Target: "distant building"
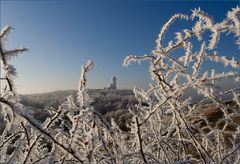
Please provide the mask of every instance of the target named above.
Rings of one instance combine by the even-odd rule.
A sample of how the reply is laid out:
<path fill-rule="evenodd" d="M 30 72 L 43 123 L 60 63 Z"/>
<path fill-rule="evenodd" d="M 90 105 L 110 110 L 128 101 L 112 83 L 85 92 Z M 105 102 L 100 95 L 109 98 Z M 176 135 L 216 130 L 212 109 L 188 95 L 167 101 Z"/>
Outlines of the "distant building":
<path fill-rule="evenodd" d="M 114 76 L 113 76 L 110 84 L 109 87 L 104 87 L 105 90 L 116 90 L 117 88 L 117 78 Z"/>
<path fill-rule="evenodd" d="M 113 75 L 112 80 L 108 89 L 111 89 L 116 90 L 117 88 L 117 78 L 114 76 Z"/>

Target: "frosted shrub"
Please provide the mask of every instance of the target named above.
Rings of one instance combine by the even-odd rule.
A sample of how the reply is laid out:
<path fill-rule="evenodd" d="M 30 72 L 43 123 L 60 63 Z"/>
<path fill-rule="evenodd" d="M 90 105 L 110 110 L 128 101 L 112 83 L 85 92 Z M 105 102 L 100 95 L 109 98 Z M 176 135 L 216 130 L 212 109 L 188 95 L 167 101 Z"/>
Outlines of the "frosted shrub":
<path fill-rule="evenodd" d="M 239 105 L 239 88 L 232 89 L 223 93 L 218 92 L 219 87 L 216 83 L 222 79 L 234 78 L 239 81 L 239 72 L 240 62 L 233 57 L 229 58 L 224 56 L 220 56 L 214 51 L 220 39 L 221 33 L 233 33 L 237 39 L 236 44 L 240 47 L 240 16 L 240 8 L 236 7 L 227 13 L 227 18 L 219 23 L 215 23 L 212 17 L 199 9 L 194 9 L 190 18 L 186 15 L 181 14 L 177 14 L 170 18 L 161 30 L 156 41 L 157 45 L 154 51 L 150 55 L 136 56 L 131 55 L 125 58 L 124 63 L 125 66 L 129 65 L 132 61 L 139 62 L 146 59 L 150 64 L 150 73 L 154 82 L 150 85 L 150 89 L 146 91 L 134 89 L 135 95 L 139 101 L 139 105 L 137 105 L 137 110 L 130 110 L 135 117 L 135 135 L 138 139 L 138 153 L 146 164 L 151 161 L 162 161 L 172 163 L 179 161 L 186 161 L 194 163 L 219 163 L 232 162 L 239 163 L 240 153 L 240 141 L 239 143 L 240 134 L 239 130 L 240 124 L 232 117 L 240 118 Z M 172 23 L 178 19 L 182 19 L 186 21 L 193 20 L 198 18 L 193 27 L 176 33 L 176 41 L 171 40 L 166 47 L 163 44 L 165 34 Z M 213 103 L 214 107 L 208 109 L 210 113 L 218 111 L 223 116 L 218 121 L 222 121 L 223 127 L 219 128 L 210 125 L 211 120 L 207 120 L 206 112 L 199 112 L 203 106 L 207 101 Z M 202 72 L 202 65 L 207 61 L 219 63 L 223 66 L 231 66 L 235 71 L 225 72 L 223 68 L 220 73 L 215 73 L 214 70 Z M 206 99 L 196 104 L 192 105 L 191 97 L 186 99 L 186 93 L 189 89 L 193 89 L 199 94 L 203 95 Z M 234 105 L 228 106 L 219 99 L 225 94 L 232 94 L 234 98 Z M 199 51 L 193 51 L 193 44 L 190 39 L 196 36 L 201 46 Z M 211 31 L 210 42 L 205 41 L 202 37 L 206 31 Z M 172 55 L 178 49 L 182 49 L 186 52 L 179 57 Z M 230 140 L 232 146 L 228 147 L 224 141 L 226 138 Z M 208 127 L 209 131 L 205 132 L 200 128 Z M 147 107 L 141 105 L 141 102 L 148 103 Z M 226 130 L 229 125 L 232 129 Z M 201 126 L 198 125 L 200 121 Z"/>
<path fill-rule="evenodd" d="M 215 49 L 223 32 L 232 33 L 236 36 L 236 44 L 240 47 L 240 9 L 236 7 L 227 13 L 227 18 L 219 23 L 215 23 L 213 18 L 199 9 L 192 10 L 192 17 L 182 14 L 177 14 L 170 18 L 160 31 L 155 49 L 150 55 L 138 56 L 129 55 L 124 61 L 124 66 L 134 61 L 140 62 L 144 60 L 149 61 L 151 74 L 153 82 L 148 90 L 134 89 L 135 96 L 139 102 L 132 108 L 128 110 L 132 116 L 129 125 L 130 132 L 123 132 L 114 121 L 109 122 L 91 106 L 92 100 L 88 95 L 86 87 L 87 81 L 86 75 L 93 66 L 93 62 L 89 61 L 82 68 L 77 99 L 70 95 L 66 101 L 56 109 L 51 107 L 46 109 L 51 115 L 42 123 L 34 119 L 33 112 L 19 103 L 18 97 L 14 89 L 14 78 L 17 70 L 10 63 L 10 59 L 28 49 L 22 48 L 11 50 L 6 50 L 4 44 L 7 36 L 13 28 L 7 27 L 1 31 L 1 43 L 0 47 L 1 59 L 1 92 L 0 103 L 4 122 L 3 127 L 3 132 L 0 137 L 0 163 L 120 163 L 221 163 L 240 163 L 240 113 L 239 88 L 235 88 L 220 93 L 216 91 L 220 88 L 216 83 L 221 79 L 232 78 L 239 80 L 239 72 L 240 62 L 235 59 L 218 55 Z M 176 33 L 176 41 L 171 40 L 167 46 L 163 46 L 164 36 L 171 24 L 178 19 L 183 19 L 187 21 L 194 21 L 198 18 L 193 27 Z M 202 72 L 201 67 L 206 61 L 210 61 L 231 66 L 233 71 L 216 73 L 215 70 Z M 186 92 L 189 88 L 195 90 L 206 98 L 198 103 L 193 104 L 191 98 L 186 98 Z M 192 37 L 197 37 L 200 45 L 199 51 L 193 51 Z M 233 101 L 229 104 L 222 101 L 221 97 L 227 94 L 232 94 Z M 182 49 L 186 52 L 179 57 L 175 57 L 172 52 L 177 49 Z M 211 31 L 210 42 L 205 41 L 202 37 L 206 31 Z M 203 105 L 207 103 L 211 102 L 211 105 Z"/>

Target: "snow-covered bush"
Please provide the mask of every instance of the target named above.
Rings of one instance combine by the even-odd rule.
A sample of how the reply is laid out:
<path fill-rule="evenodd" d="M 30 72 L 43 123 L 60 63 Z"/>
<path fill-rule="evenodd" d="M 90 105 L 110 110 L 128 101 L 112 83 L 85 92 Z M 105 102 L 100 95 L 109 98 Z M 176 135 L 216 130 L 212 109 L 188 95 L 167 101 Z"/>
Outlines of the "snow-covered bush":
<path fill-rule="evenodd" d="M 22 48 L 11 50 L 6 50 L 4 44 L 7 36 L 13 28 L 7 27 L 2 30 L 0 35 L 1 41 L 0 47 L 1 63 L 1 93 L 0 98 L 1 110 L 4 121 L 4 129 L 0 139 L 0 163 L 130 163 L 240 163 L 240 126 L 239 119 L 240 113 L 239 88 L 234 88 L 223 93 L 216 92 L 220 87 L 216 84 L 220 79 L 233 78 L 239 80 L 239 72 L 240 62 L 235 59 L 218 55 L 215 49 L 223 32 L 233 33 L 237 39 L 237 43 L 240 47 L 240 8 L 236 7 L 227 13 L 227 18 L 219 23 L 214 23 L 213 18 L 199 9 L 194 9 L 191 17 L 183 14 L 177 14 L 170 18 L 160 31 L 155 49 L 150 55 L 138 56 L 129 55 L 124 61 L 124 66 L 133 61 L 141 62 L 143 60 L 149 61 L 151 74 L 153 82 L 148 91 L 133 89 L 138 102 L 133 108 L 129 109 L 131 121 L 128 125 L 131 130 L 127 132 L 122 131 L 114 121 L 109 122 L 89 104 L 93 101 L 88 95 L 86 87 L 87 80 L 86 75 L 93 65 L 92 60 L 82 67 L 77 101 L 71 96 L 56 109 L 51 107 L 46 109 L 51 115 L 42 123 L 34 119 L 33 112 L 21 104 L 15 91 L 13 81 L 17 71 L 10 63 L 10 59 L 28 49 Z M 184 29 L 176 34 L 176 41 L 170 41 L 168 45 L 164 47 L 164 36 L 169 27 L 175 20 L 180 19 L 195 21 L 195 18 L 199 18 L 191 29 Z M 201 67 L 207 60 L 231 66 L 236 71 L 225 72 L 223 68 L 219 74 L 213 70 L 202 72 Z M 195 90 L 206 98 L 197 103 L 193 104 L 190 98 L 186 98 L 186 92 L 189 88 Z M 201 45 L 199 51 L 193 51 L 194 44 L 190 41 L 192 37 L 197 37 Z M 221 96 L 232 93 L 233 99 L 230 104 L 222 101 Z M 206 31 L 212 31 L 211 39 L 208 43 L 202 37 Z M 182 49 L 186 51 L 179 58 L 171 54 L 177 49 Z M 208 118 L 217 118 L 215 122 Z M 212 102 L 207 107 L 206 102 Z M 201 109 L 206 109 L 202 113 Z"/>

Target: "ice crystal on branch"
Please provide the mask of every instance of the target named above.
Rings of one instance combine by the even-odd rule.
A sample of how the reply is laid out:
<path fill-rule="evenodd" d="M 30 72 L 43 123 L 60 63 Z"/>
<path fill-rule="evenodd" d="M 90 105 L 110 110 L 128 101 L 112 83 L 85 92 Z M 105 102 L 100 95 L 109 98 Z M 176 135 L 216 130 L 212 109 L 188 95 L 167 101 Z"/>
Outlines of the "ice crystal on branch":
<path fill-rule="evenodd" d="M 0 51 L 1 59 L 1 112 L 4 118 L 4 130 L 0 136 L 0 163 L 57 163 L 186 163 L 240 163 L 240 157 L 240 113 L 239 86 L 223 92 L 218 82 L 222 79 L 239 79 L 239 61 L 234 57 L 221 56 L 216 52 L 209 54 L 209 50 L 215 50 L 223 32 L 234 33 L 238 41 L 240 40 L 240 32 L 239 6 L 228 12 L 226 19 L 216 24 L 211 16 L 199 9 L 192 10 L 191 21 L 185 14 L 177 14 L 170 18 L 163 26 L 156 41 L 156 49 L 149 55 L 137 56 L 131 55 L 125 58 L 123 65 L 127 66 L 132 62 L 141 62 L 146 59 L 150 65 L 149 70 L 153 81 L 148 90 L 134 88 L 134 93 L 138 103 L 128 109 L 130 115 L 128 127 L 130 131 L 123 131 L 114 120 L 109 121 L 91 106 L 91 102 L 87 92 L 87 74 L 93 65 L 93 61 L 88 61 L 86 65 L 82 67 L 77 97 L 71 96 L 56 109 L 51 107 L 45 109 L 50 115 L 41 123 L 33 117 L 33 111 L 19 103 L 19 99 L 14 90 L 14 78 L 16 74 L 16 70 L 10 63 L 11 58 L 25 52 L 27 48 L 21 48 L 7 51 L 4 46 L 7 36 L 13 28 L 8 26 L 2 30 L 0 35 L 1 39 Z M 199 18 L 193 26 L 176 33 L 176 41 L 172 38 L 165 48 L 163 44 L 164 36 L 171 25 L 178 19 L 182 19 L 195 22 L 195 18 Z M 203 72 L 203 64 L 207 61 L 219 63 L 223 67 L 232 67 L 233 71 L 226 71 L 218 72 L 214 70 Z M 200 101 L 196 102 L 186 93 L 193 90 L 205 97 Z M 199 50 L 195 50 L 195 45 L 191 41 L 191 37 L 197 37 L 201 46 Z M 201 37 L 208 29 L 212 32 L 209 43 Z M 177 57 L 172 54 L 177 49 L 184 49 L 184 53 Z M 232 101 L 224 102 L 221 97 L 232 95 Z"/>
<path fill-rule="evenodd" d="M 182 17 L 186 19 L 188 18 L 182 14 L 177 14 L 170 18 L 161 30 L 156 42 L 157 44 L 155 50 L 151 55 L 152 60 L 148 60 L 150 65 L 150 73 L 153 79 L 153 83 L 147 94 L 142 90 L 136 90 L 136 96 L 140 104 L 134 114 L 140 122 L 138 131 L 140 135 L 138 142 L 142 142 L 144 149 L 138 151 L 142 157 L 143 161 L 147 160 L 147 152 L 152 152 L 152 159 L 159 158 L 158 154 L 153 153 L 154 146 L 150 143 L 158 142 L 160 149 L 160 154 L 166 159 L 160 159 L 172 164 L 178 160 L 175 153 L 181 153 L 180 158 L 183 161 L 199 162 L 206 163 L 232 161 L 239 161 L 238 149 L 234 149 L 234 155 L 230 157 L 232 153 L 232 147 L 228 147 L 223 151 L 217 152 L 217 155 L 208 153 L 213 150 L 220 149 L 227 146 L 227 139 L 231 140 L 232 145 L 240 144 L 237 140 L 230 138 L 235 135 L 226 136 L 224 131 L 230 126 L 234 125 L 235 131 L 239 125 L 231 116 L 228 110 L 237 111 L 240 106 L 228 106 L 222 101 L 221 96 L 228 94 L 232 95 L 237 105 L 239 100 L 235 92 L 227 91 L 223 94 L 219 95 L 220 86 L 216 83 L 223 79 L 240 78 L 239 71 L 223 71 L 216 74 L 214 70 L 210 72 L 208 70 L 203 73 L 202 66 L 206 61 L 218 62 L 223 66 L 230 66 L 234 69 L 239 69 L 239 62 L 235 57 L 230 58 L 223 56 L 219 56 L 216 52 L 210 55 L 208 49 L 213 50 L 215 49 L 220 39 L 221 33 L 225 32 L 234 33 L 239 41 L 240 22 L 239 15 L 240 9 L 237 7 L 228 12 L 226 19 L 219 23 L 215 23 L 213 18 L 199 8 L 192 10 L 192 22 L 196 17 L 200 18 L 196 22 L 193 27 L 176 33 L 176 43 L 170 40 L 167 48 L 163 46 L 164 35 L 175 20 Z M 223 114 L 222 120 L 228 120 L 228 124 L 225 124 L 222 132 L 218 132 L 217 127 L 212 127 L 206 135 L 205 131 L 201 129 L 203 125 L 207 127 L 211 124 L 203 119 L 201 126 L 198 127 L 190 121 L 196 119 L 195 113 L 199 112 L 204 105 L 202 101 L 193 105 L 190 99 L 186 99 L 186 94 L 189 89 L 194 90 L 203 96 L 217 108 L 219 113 Z M 199 51 L 193 51 L 193 46 L 197 44 L 192 43 L 190 38 L 197 37 L 201 46 Z M 185 50 L 184 54 L 177 58 L 172 55 L 173 51 L 180 48 Z M 130 56 L 126 57 L 125 61 L 138 61 L 148 55 L 136 57 Z M 211 33 L 209 44 L 201 37 L 209 29 Z M 140 136 L 149 136 L 151 141 L 145 141 Z M 168 141 L 165 146 L 171 149 L 165 149 L 161 142 Z M 214 137 L 217 137 L 221 140 L 213 141 Z M 193 149 L 195 153 L 190 153 L 188 149 Z M 233 90 L 240 91 L 239 86 Z M 143 100 L 146 105 L 142 107 Z M 208 112 L 213 112 L 210 108 Z M 236 115 L 240 116 L 239 111 Z M 150 111 L 150 113 L 145 112 Z"/>

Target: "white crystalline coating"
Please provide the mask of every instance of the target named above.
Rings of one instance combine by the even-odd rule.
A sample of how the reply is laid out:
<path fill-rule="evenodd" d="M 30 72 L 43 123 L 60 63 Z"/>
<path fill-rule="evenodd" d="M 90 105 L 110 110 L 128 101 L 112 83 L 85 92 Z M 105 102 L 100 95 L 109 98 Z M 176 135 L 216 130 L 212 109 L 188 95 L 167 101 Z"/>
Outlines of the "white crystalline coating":
<path fill-rule="evenodd" d="M 208 48 L 211 50 L 215 48 L 218 43 L 220 39 L 220 32 L 218 30 L 214 29 L 213 28 L 211 38 Z"/>
<path fill-rule="evenodd" d="M 11 27 L 11 26 L 7 26 L 3 28 L 0 33 L 0 36 L 2 47 L 5 41 L 6 41 L 8 36 L 14 28 Z"/>
<path fill-rule="evenodd" d="M 203 61 L 203 59 L 205 55 L 205 51 L 206 47 L 205 42 L 203 42 L 199 53 L 197 57 L 197 61 L 193 66 L 193 75 L 195 76 L 199 70 Z"/>
<path fill-rule="evenodd" d="M 202 9 L 199 8 L 197 9 L 192 10 L 192 13 L 191 18 L 194 19 L 195 17 L 199 17 L 200 20 L 206 23 L 206 26 L 209 26 L 207 27 L 212 26 L 213 26 L 214 22 L 213 17 L 210 16 L 206 13 L 200 10 Z"/>
<path fill-rule="evenodd" d="M 132 63 L 130 62 L 136 62 L 140 63 L 145 60 L 150 60 L 154 59 L 154 57 L 150 55 L 136 56 L 130 55 L 126 57 L 123 62 L 123 66 L 126 67 Z"/>
<path fill-rule="evenodd" d="M 177 40 L 176 44 L 178 44 L 182 42 L 183 42 L 184 38 L 181 32 L 176 32 L 178 33 L 174 33 L 176 34 L 176 38 Z"/>
<path fill-rule="evenodd" d="M 162 41 L 164 38 L 164 36 L 169 27 L 172 23 L 178 19 L 183 19 L 187 20 L 188 18 L 188 16 L 183 14 L 176 14 L 170 18 L 164 25 L 161 30 L 158 36 L 158 39 L 156 41 L 157 45 L 156 49 L 161 51 L 162 47 L 163 49 L 162 45 Z"/>
<path fill-rule="evenodd" d="M 219 86 L 214 82 L 228 78 L 234 78 L 239 79 L 239 73 L 232 71 L 223 71 L 217 74 L 215 70 L 202 72 L 202 65 L 208 60 L 223 64 L 225 66 L 230 66 L 235 69 L 239 67 L 239 61 L 233 57 L 231 58 L 223 56 L 219 56 L 216 52 L 212 55 L 208 54 L 208 49 L 213 50 L 217 47 L 222 32 L 239 33 L 235 31 L 239 28 L 235 22 L 240 21 L 235 18 L 237 9 L 233 9 L 235 13 L 232 13 L 230 22 L 226 19 L 219 23 L 215 24 L 212 17 L 199 9 L 193 10 L 192 19 L 199 16 L 199 19 L 191 30 L 185 29 L 181 32 L 176 32 L 176 44 L 171 39 L 165 49 L 162 44 L 165 34 L 169 27 L 176 19 L 179 15 L 174 15 L 163 27 L 159 34 L 157 41 L 156 50 L 153 52 L 155 59 L 150 61 L 149 71 L 154 82 L 146 95 L 146 93 L 138 89 L 134 89 L 134 93 L 140 102 L 144 100 L 148 102 L 149 106 L 148 108 L 143 107 L 139 109 L 139 114 L 135 111 L 132 113 L 143 122 L 151 122 L 156 118 L 150 114 L 142 111 L 143 110 L 152 109 L 151 105 L 154 101 L 171 97 L 175 100 L 168 100 L 164 107 L 154 110 L 156 114 L 166 108 L 165 114 L 169 115 L 173 114 L 172 119 L 172 124 L 168 128 L 167 138 L 174 135 L 173 130 L 177 124 L 181 124 L 179 120 L 183 120 L 183 126 L 185 120 L 179 116 L 177 109 L 181 110 L 185 105 L 189 107 L 189 102 L 181 102 L 180 96 L 184 95 L 185 91 L 189 88 L 194 88 L 199 93 L 219 106 L 227 119 L 229 119 L 227 108 L 229 108 L 220 101 L 224 101 L 215 94 L 219 94 L 221 86 Z M 201 43 L 201 47 L 198 53 L 192 52 L 193 46 L 189 40 L 187 40 L 193 36 L 197 36 Z M 178 48 L 184 48 L 185 53 L 177 59 L 171 56 L 171 51 L 172 51 Z M 202 41 L 202 35 L 206 30 L 210 30 L 212 33 L 210 36 L 211 38 L 208 45 L 206 45 L 206 41 Z M 211 149 L 212 145 L 209 144 L 207 137 L 205 139 L 205 149 Z M 197 143 L 197 149 L 201 150 L 201 143 Z M 139 62 L 138 58 L 135 56 L 133 61 Z M 213 131 L 208 134 L 214 135 L 217 133 Z M 206 154 L 209 158 L 208 161 L 212 160 L 210 155 Z M 132 55 L 126 58 L 130 60 Z M 179 128 L 175 130 L 179 133 Z M 229 93 L 229 92 L 220 93 L 220 94 Z M 141 115 L 141 113 L 146 113 L 145 115 Z M 181 140 L 181 134 L 178 134 Z M 221 159 L 217 158 L 215 159 L 221 161 Z M 226 128 L 230 124 L 226 124 Z M 171 108 L 168 108 L 169 104 Z M 133 132 L 137 134 L 137 131 Z M 233 21 L 233 16 L 235 20 Z M 183 110 L 187 110 L 187 108 Z"/>
<path fill-rule="evenodd" d="M 89 98 L 88 93 L 87 95 L 86 85 L 87 81 L 86 74 L 90 71 L 91 67 L 95 66 L 94 65 L 94 62 L 89 60 L 84 67 L 83 65 L 82 68 L 80 77 L 79 88 L 78 95 L 79 93 L 79 95 L 78 99 L 81 107 L 83 107 L 87 105 L 88 104 L 84 104 L 88 102 Z"/>
<path fill-rule="evenodd" d="M 188 42 L 187 45 L 185 54 L 185 58 L 184 65 L 185 67 L 189 65 L 189 61 L 190 61 L 193 59 L 191 58 L 192 54 L 191 56 L 192 50 L 192 46 L 191 42 Z"/>
<path fill-rule="evenodd" d="M 8 65 L 8 68 L 6 68 L 8 74 L 14 76 L 18 75 L 17 74 L 16 69 L 13 65 Z"/>
<path fill-rule="evenodd" d="M 235 26 L 234 26 L 236 30 L 235 31 L 237 36 L 240 36 L 240 29 L 239 31 L 240 27 L 240 20 L 239 16 L 240 12 L 240 9 L 237 5 L 237 7 L 232 9 L 232 11 L 228 11 L 227 16 L 228 19 L 232 20 Z"/>
<path fill-rule="evenodd" d="M 194 9 L 191 17 L 193 22 L 195 17 L 199 18 L 194 26 L 176 33 L 176 38 L 169 41 L 166 47 L 162 45 L 164 36 L 174 21 L 182 18 L 188 20 L 188 16 L 181 14 L 177 14 L 170 18 L 160 31 L 155 50 L 149 55 L 138 56 L 132 55 L 125 58 L 123 65 L 127 66 L 133 62 L 140 62 L 147 60 L 150 65 L 149 70 L 152 80 L 149 89 L 133 89 L 137 103 L 127 109 L 113 109 L 110 113 L 112 117 L 108 120 L 92 107 L 86 87 L 87 83 L 87 74 L 94 64 L 90 60 L 82 67 L 77 100 L 74 96 L 70 96 L 56 109 L 49 107 L 43 110 L 49 111 L 49 115 L 42 123 L 35 119 L 34 112 L 20 103 L 20 99 L 15 92 L 13 83 L 16 70 L 10 63 L 11 56 L 16 56 L 28 49 L 22 48 L 6 51 L 3 43 L 12 29 L 10 25 L 1 31 L 1 49 L 5 55 L 1 54 L 2 66 L 1 82 L 2 86 L 0 101 L 1 105 L 0 110 L 3 116 L 5 128 L 0 136 L 0 163 L 12 163 L 16 162 L 25 163 L 155 163 L 239 163 L 240 158 L 238 138 L 240 131 L 237 123 L 240 117 L 239 111 L 240 103 L 239 87 L 223 91 L 217 82 L 223 79 L 234 79 L 239 80 L 239 64 L 238 57 L 221 56 L 216 52 L 209 54 L 209 50 L 215 50 L 223 32 L 232 33 L 239 39 L 239 6 L 228 12 L 227 18 L 220 22 L 215 24 L 212 17 L 199 9 Z M 219 63 L 224 68 L 220 70 L 210 69 L 202 69 L 208 61 Z M 198 37 L 201 46 L 199 50 L 195 50 L 195 45 L 191 41 L 191 37 Z M 207 30 L 211 31 L 209 44 L 201 37 Z M 203 99 L 196 101 L 190 92 L 202 95 Z M 232 101 L 227 105 L 224 100 L 225 95 L 232 95 Z M 175 57 L 172 52 L 177 49 L 183 49 L 184 52 Z M 213 116 L 216 111 L 218 119 L 215 123 L 209 116 Z M 224 66 L 232 67 L 232 71 L 225 71 Z M 113 115 L 118 112 L 117 116 Z"/>

